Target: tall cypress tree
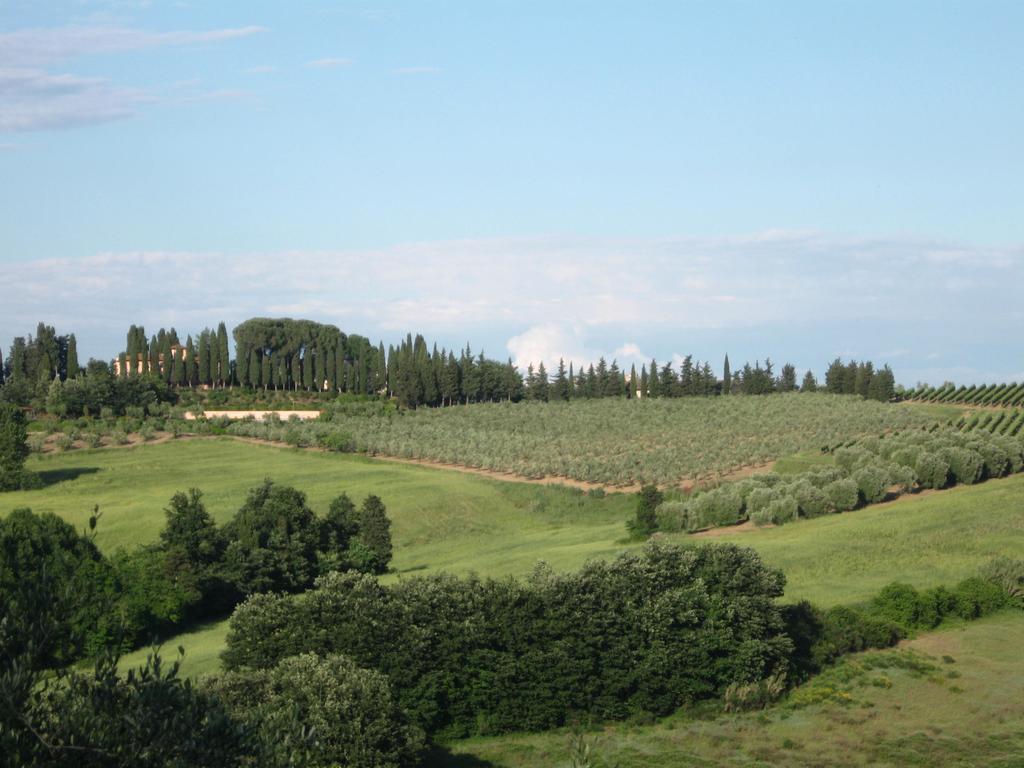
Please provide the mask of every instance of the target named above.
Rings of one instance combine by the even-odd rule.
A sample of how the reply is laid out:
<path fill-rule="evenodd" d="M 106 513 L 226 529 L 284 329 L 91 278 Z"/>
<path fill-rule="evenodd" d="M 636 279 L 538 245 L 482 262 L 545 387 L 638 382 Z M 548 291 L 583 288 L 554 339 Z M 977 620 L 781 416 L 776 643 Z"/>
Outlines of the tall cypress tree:
<path fill-rule="evenodd" d="M 78 360 L 76 335 L 72 333 L 68 336 L 67 347 L 66 378 L 71 379 L 76 378 L 79 374 L 80 368 Z"/>
<path fill-rule="evenodd" d="M 210 385 L 211 381 L 210 364 L 211 364 L 210 337 L 208 329 L 204 329 L 199 335 L 198 358 L 198 376 L 199 384 L 206 386 Z"/>
<path fill-rule="evenodd" d="M 731 394 L 732 382 L 731 368 L 728 355 L 726 353 L 723 368 L 723 376 L 722 393 L 725 395 Z"/>
<path fill-rule="evenodd" d="M 652 359 L 649 370 L 648 377 L 648 393 L 651 398 L 655 398 L 661 396 L 661 387 L 656 360 Z"/>
<path fill-rule="evenodd" d="M 185 350 L 185 375 L 186 383 L 190 388 L 195 386 L 198 380 L 198 371 L 196 357 L 196 349 L 191 335 L 188 335 Z"/>
<path fill-rule="evenodd" d="M 229 343 L 228 336 L 225 324 L 222 320 L 218 325 L 217 334 L 217 343 L 218 353 L 217 358 L 220 366 L 219 379 L 222 386 L 227 386 L 232 384 Z"/>
<path fill-rule="evenodd" d="M 555 380 L 553 386 L 553 397 L 559 400 L 568 401 L 570 396 L 569 389 L 569 381 L 563 357 L 560 358 Z"/>
<path fill-rule="evenodd" d="M 273 384 L 273 363 L 272 354 L 263 351 L 260 363 L 261 367 L 261 383 L 265 391 L 269 389 Z"/>

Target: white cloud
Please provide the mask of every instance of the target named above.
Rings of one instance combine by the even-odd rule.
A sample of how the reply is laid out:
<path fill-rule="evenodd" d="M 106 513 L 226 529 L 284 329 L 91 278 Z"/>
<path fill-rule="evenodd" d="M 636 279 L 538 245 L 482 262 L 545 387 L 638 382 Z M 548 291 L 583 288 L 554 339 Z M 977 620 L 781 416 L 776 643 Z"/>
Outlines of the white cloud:
<path fill-rule="evenodd" d="M 89 78 L 66 74 L 52 75 L 37 69 L 0 68 L 0 131 L 17 132 L 70 127 L 111 121 L 132 116 L 139 105 L 153 100 L 151 96 L 139 89 L 119 87 L 102 78 Z"/>
<path fill-rule="evenodd" d="M 307 62 L 306 67 L 316 69 L 330 69 L 350 66 L 354 61 L 349 58 L 324 57 Z"/>
<path fill-rule="evenodd" d="M 219 42 L 247 37 L 266 31 L 264 27 L 250 26 L 204 31 L 183 31 L 153 32 L 122 27 L 100 26 L 67 27 L 26 29 L 0 34 L 0 66 L 39 66 L 83 55 L 118 53 L 172 46 L 179 46 Z"/>
<path fill-rule="evenodd" d="M 400 67 L 393 70 L 395 74 L 405 75 L 428 74 L 432 74 L 441 72 L 441 68 L 433 66 L 409 66 L 405 67 Z"/>
<path fill-rule="evenodd" d="M 898 359 L 898 379 L 911 383 L 915 371 L 940 370 L 927 356 L 941 343 L 943 358 L 985 373 L 985 365 L 964 358 L 986 355 L 984 344 L 1003 345 L 998 358 L 1012 371 L 1024 357 L 1024 344 L 1011 332 L 1020 327 L 1018 286 L 1024 283 L 1024 248 L 980 249 L 976 263 L 1001 263 L 999 269 L 972 269 L 973 286 L 950 298 L 946 283 L 962 272 L 967 246 L 899 238 L 839 238 L 811 232 L 722 238 L 624 239 L 548 237 L 422 242 L 364 251 L 306 251 L 236 254 L 147 252 L 107 253 L 85 258 L 0 264 L 0 284 L 20 286 L 0 303 L 0 339 L 26 332 L 26 318 L 122 334 L 126 321 L 193 329 L 223 319 L 230 324 L 270 312 L 330 321 L 350 331 L 393 340 L 412 329 L 449 346 L 470 344 L 500 358 L 504 344 L 517 363 L 597 360 L 598 356 L 639 364 L 653 356 L 663 361 L 674 352 L 717 361 L 728 350 L 735 368 L 742 365 L 744 355 L 819 367 L 837 355 Z M 138 294 L 132 287 L 141 284 L 176 284 L 181 290 L 164 295 Z M 785 341 L 807 350 L 802 357 L 778 348 Z M 932 259 L 946 248 L 957 253 L 955 259 Z M 282 270 L 281 264 L 302 264 L 301 270 Z M 184 290 L 190 298 L 185 307 L 178 299 Z"/>
<path fill-rule="evenodd" d="M 140 106 L 161 100 L 152 92 L 141 88 L 120 86 L 104 78 L 52 72 L 45 67 L 56 62 L 87 55 L 122 53 L 162 47 L 214 43 L 251 36 L 264 30 L 254 26 L 198 32 L 188 31 L 154 32 L 121 27 L 93 26 L 22 30 L 0 34 L 0 132 L 21 132 L 75 127 L 129 118 L 136 114 Z M 226 98 L 227 90 L 214 90 L 200 97 L 180 98 L 171 101 L 178 104 Z M 170 86 L 172 90 L 193 84 L 179 81 Z"/>

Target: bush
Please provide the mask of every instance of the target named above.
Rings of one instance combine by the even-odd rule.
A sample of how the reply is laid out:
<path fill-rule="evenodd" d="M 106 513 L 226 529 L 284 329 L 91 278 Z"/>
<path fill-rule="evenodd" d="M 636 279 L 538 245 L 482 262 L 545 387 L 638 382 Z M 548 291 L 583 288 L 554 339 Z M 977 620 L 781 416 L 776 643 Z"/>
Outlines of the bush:
<path fill-rule="evenodd" d="M 663 500 L 663 495 L 655 485 L 648 484 L 643 486 L 637 495 L 635 518 L 628 523 L 627 527 L 634 536 L 645 537 L 657 530 L 656 510 Z"/>
<path fill-rule="evenodd" d="M 838 467 L 847 474 L 851 474 L 865 462 L 870 462 L 873 458 L 872 454 L 861 448 L 855 446 L 835 450 L 835 460 Z"/>
<path fill-rule="evenodd" d="M 19 407 L 0 401 L 0 491 L 15 490 L 22 487 L 26 478 L 24 465 L 29 453 L 27 441 L 27 423 L 24 414 Z"/>
<path fill-rule="evenodd" d="M 1005 588 L 998 583 L 979 577 L 972 577 L 961 582 L 953 589 L 954 609 L 956 615 L 969 620 L 990 614 L 1009 604 L 1010 597 Z"/>
<path fill-rule="evenodd" d="M 800 483 L 795 486 L 793 493 L 799 507 L 799 516 L 809 518 L 814 518 L 831 512 L 831 503 L 827 494 L 819 488 L 806 481 Z"/>
<path fill-rule="evenodd" d="M 981 577 L 1002 587 L 1010 600 L 1014 602 L 1020 607 L 1024 607 L 1024 560 L 1005 557 L 1000 557 L 989 562 L 981 571 Z"/>
<path fill-rule="evenodd" d="M 938 489 L 944 488 L 948 484 L 950 471 L 949 463 L 941 456 L 935 453 L 924 452 L 918 457 L 915 467 L 918 482 L 923 488 Z"/>
<path fill-rule="evenodd" d="M 679 501 L 674 501 L 670 502 L 664 502 L 657 507 L 656 516 L 658 530 L 666 532 L 680 532 L 685 530 L 689 530 L 687 511 L 687 503 Z"/>
<path fill-rule="evenodd" d="M 964 448 L 946 448 L 941 451 L 941 455 L 947 460 L 955 483 L 974 484 L 981 480 L 984 464 L 981 455 L 974 451 Z"/>
<path fill-rule="evenodd" d="M 772 503 L 781 497 L 781 493 L 775 489 L 769 488 L 756 488 L 748 495 L 746 503 L 746 508 L 748 516 L 752 519 L 756 518 L 768 521 L 773 521 L 771 513 L 771 507 Z"/>
<path fill-rule="evenodd" d="M 883 588 L 879 594 L 871 601 L 870 614 L 897 624 L 906 629 L 933 628 L 942 620 L 942 605 L 931 597 L 925 597 L 910 585 L 901 583 L 892 583 Z"/>
<path fill-rule="evenodd" d="M 886 498 L 889 478 L 885 470 L 877 466 L 864 466 L 854 472 L 852 478 L 855 483 L 860 496 L 866 505 L 881 502 Z"/>
<path fill-rule="evenodd" d="M 743 502 L 740 496 L 727 487 L 725 487 L 698 494 L 687 503 L 687 513 L 686 526 L 688 530 L 697 530 L 710 527 L 732 525 L 743 521 Z"/>
<path fill-rule="evenodd" d="M 318 579 L 317 589 L 292 597 L 255 596 L 235 609 L 223 659 L 228 667 L 271 667 L 281 658 L 299 653 L 346 654 L 359 665 L 388 675 L 399 704 L 425 731 L 446 738 L 471 734 L 551 728 L 565 723 L 571 713 L 603 719 L 624 719 L 640 712 L 663 716 L 685 703 L 720 696 L 730 684 L 763 681 L 784 667 L 791 648 L 775 598 L 782 594 L 783 575 L 765 567 L 755 552 L 730 545 L 682 547 L 652 540 L 641 551 L 625 553 L 613 561 L 592 561 L 575 574 L 557 574 L 541 566 L 528 580 L 463 578 L 442 574 L 383 585 L 370 575 L 332 573 Z"/>
<path fill-rule="evenodd" d="M 784 524 L 797 518 L 798 512 L 798 503 L 794 497 L 786 495 L 781 495 L 770 503 L 766 511 L 768 516 L 772 522 L 778 525 Z"/>
<path fill-rule="evenodd" d="M 895 623 L 882 617 L 870 615 L 855 608 L 843 606 L 836 606 L 820 614 L 821 631 L 819 636 L 812 643 L 810 653 L 811 663 L 817 670 L 843 655 L 872 648 L 886 648 L 895 645 L 902 637 L 901 628 Z"/>
<path fill-rule="evenodd" d="M 355 442 L 353 437 L 346 433 L 332 430 L 322 432 L 316 436 L 316 441 L 317 445 L 326 450 L 338 452 L 353 452 L 355 449 Z"/>
<path fill-rule="evenodd" d="M 834 509 L 838 512 L 843 512 L 852 510 L 856 508 L 860 499 L 857 483 L 850 479 L 840 479 L 829 484 L 823 489 L 830 501 Z"/>
<path fill-rule="evenodd" d="M 342 655 L 303 654 L 284 659 L 273 669 L 229 672 L 207 680 L 203 687 L 217 695 L 232 716 L 259 731 L 263 742 L 278 753 L 272 763 L 280 765 L 291 765 L 292 750 L 281 750 L 279 745 L 302 744 L 304 729 L 314 737 L 306 750 L 304 765 L 314 768 L 340 765 L 373 768 L 397 768 L 418 763 L 425 742 L 423 732 L 411 724 L 394 699 L 387 678 L 378 672 L 360 668 L 350 659 Z"/>

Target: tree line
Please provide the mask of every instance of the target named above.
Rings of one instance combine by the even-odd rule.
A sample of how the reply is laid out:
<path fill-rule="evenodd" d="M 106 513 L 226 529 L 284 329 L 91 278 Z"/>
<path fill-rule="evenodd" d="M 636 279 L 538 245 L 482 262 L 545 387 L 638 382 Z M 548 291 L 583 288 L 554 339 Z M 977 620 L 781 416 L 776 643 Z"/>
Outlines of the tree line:
<path fill-rule="evenodd" d="M 92 359 L 84 370 L 78 363 L 75 335 L 58 336 L 53 328 L 40 323 L 36 335 L 16 338 L 0 371 L 0 380 L 14 388 L 3 398 L 25 404 L 35 395 L 43 397 L 52 382 L 74 380 L 84 375 L 103 376 L 104 370 L 117 380 L 162 382 L 169 389 L 241 387 L 254 390 L 366 395 L 392 398 L 407 408 L 502 401 L 566 401 L 579 398 L 645 398 L 731 395 L 818 390 L 818 382 L 810 370 L 798 384 L 796 367 L 786 362 L 777 373 L 771 358 L 733 369 L 726 355 L 720 374 L 709 363 L 686 356 L 677 363 L 652 361 L 627 370 L 603 358 L 584 367 L 560 360 L 556 370 L 549 372 L 543 361 L 522 373 L 510 359 L 501 362 L 473 352 L 469 345 L 457 351 L 429 345 L 422 334 L 409 334 L 396 345 L 373 344 L 366 337 L 342 332 L 337 326 L 305 320 L 252 318 L 233 329 L 235 355 L 232 359 L 228 332 L 224 322 L 182 340 L 174 327 L 147 336 L 144 326 L 131 325 L 126 336 L 126 348 L 109 365 Z M 871 362 L 836 359 L 826 371 L 825 391 L 853 395 L 885 401 L 896 396 L 895 379 L 888 365 L 878 370 Z"/>

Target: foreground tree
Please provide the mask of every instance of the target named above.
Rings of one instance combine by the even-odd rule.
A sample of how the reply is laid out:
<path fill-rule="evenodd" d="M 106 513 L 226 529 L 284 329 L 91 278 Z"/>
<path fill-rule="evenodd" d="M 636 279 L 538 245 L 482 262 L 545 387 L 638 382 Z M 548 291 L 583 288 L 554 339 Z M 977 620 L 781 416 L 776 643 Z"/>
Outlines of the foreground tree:
<path fill-rule="evenodd" d="M 27 426 L 24 413 L 17 407 L 5 402 L 0 402 L 0 491 L 15 490 L 24 486 L 30 478 L 25 471 L 24 465 L 29 453 L 27 442 Z"/>

